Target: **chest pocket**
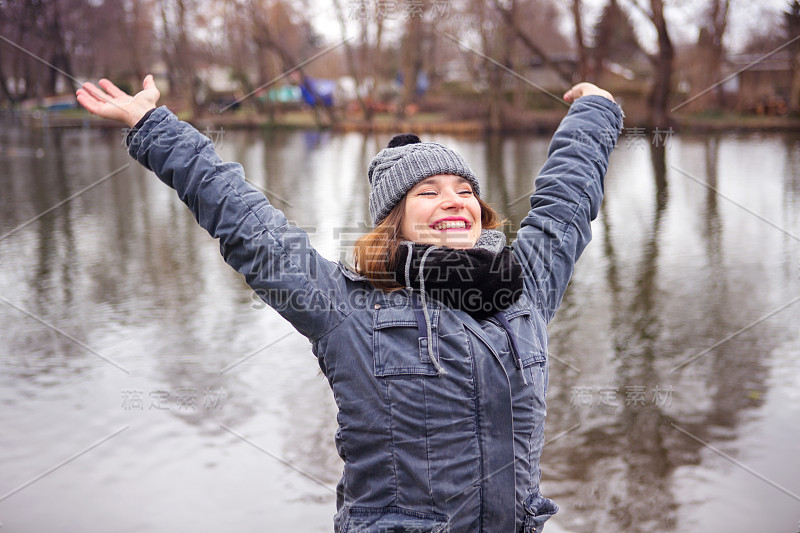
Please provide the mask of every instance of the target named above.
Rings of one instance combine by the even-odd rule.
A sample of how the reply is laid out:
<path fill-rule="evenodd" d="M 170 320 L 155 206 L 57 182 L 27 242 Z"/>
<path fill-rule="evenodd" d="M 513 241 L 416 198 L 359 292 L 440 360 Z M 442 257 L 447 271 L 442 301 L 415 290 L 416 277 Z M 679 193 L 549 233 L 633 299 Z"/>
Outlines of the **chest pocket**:
<path fill-rule="evenodd" d="M 407 305 L 394 307 L 382 306 L 375 309 L 373 323 L 373 342 L 374 374 L 378 377 L 404 377 L 437 376 L 438 372 L 430 358 L 427 342 L 427 332 L 421 312 Z M 439 357 L 439 309 L 429 309 L 433 343 L 432 350 L 434 357 Z"/>

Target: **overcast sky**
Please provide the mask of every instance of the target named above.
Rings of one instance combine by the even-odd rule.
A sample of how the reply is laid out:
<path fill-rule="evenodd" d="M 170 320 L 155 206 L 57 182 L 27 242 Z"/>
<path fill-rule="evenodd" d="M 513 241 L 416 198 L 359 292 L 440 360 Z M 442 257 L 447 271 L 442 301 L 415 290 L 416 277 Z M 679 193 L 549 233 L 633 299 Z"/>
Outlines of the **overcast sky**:
<path fill-rule="evenodd" d="M 734 53 L 746 43 L 746 39 L 756 25 L 770 27 L 780 23 L 778 14 L 790 5 L 790 0 L 732 0 L 730 25 L 725 44 Z M 666 17 L 671 24 L 670 29 L 674 42 L 690 42 L 695 40 L 698 32 L 698 21 L 709 4 L 709 0 L 666 0 Z M 341 33 L 333 5 L 333 0 L 308 3 L 314 25 L 331 43 L 341 40 Z M 655 47 L 655 32 L 651 24 L 636 12 L 633 20 L 646 46 Z M 606 0 L 584 0 L 585 26 L 590 28 L 599 17 Z M 566 35 L 573 35 L 572 23 L 567 2 L 561 2 L 564 14 L 562 18 L 563 30 Z M 361 1 L 375 3 L 379 0 L 339 0 L 346 15 Z M 631 0 L 618 0 L 621 6 L 628 8 Z M 353 26 L 348 29 L 350 35 L 356 35 L 355 25 L 348 21 Z M 437 0 L 442 5 L 447 5 L 447 0 Z M 405 0 L 396 0 L 398 5 Z M 392 3 L 381 0 L 385 5 Z"/>

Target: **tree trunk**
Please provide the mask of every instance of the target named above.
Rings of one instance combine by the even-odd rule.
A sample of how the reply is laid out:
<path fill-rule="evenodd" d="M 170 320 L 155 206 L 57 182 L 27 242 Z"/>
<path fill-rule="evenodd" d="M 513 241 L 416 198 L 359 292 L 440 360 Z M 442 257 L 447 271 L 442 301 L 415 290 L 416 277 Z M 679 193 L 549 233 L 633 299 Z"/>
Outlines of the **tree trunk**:
<path fill-rule="evenodd" d="M 401 51 L 401 59 L 403 82 L 403 89 L 400 104 L 397 110 L 397 114 L 398 118 L 403 118 L 406 113 L 406 108 L 415 100 L 419 73 L 422 67 L 422 15 L 412 14 L 409 18 L 407 23 L 404 44 Z"/>
<path fill-rule="evenodd" d="M 170 98 L 179 87 L 178 75 L 177 70 L 178 68 L 174 46 L 170 41 L 168 33 L 166 29 L 171 27 L 167 15 L 167 11 L 166 0 L 160 0 L 160 13 L 162 24 L 164 28 L 164 38 L 161 40 L 162 44 L 162 53 L 167 65 L 167 76 Z"/>
<path fill-rule="evenodd" d="M 270 29 L 269 22 L 257 7 L 254 2 L 250 2 L 250 9 L 253 37 L 258 47 L 272 50 L 277 56 L 281 64 L 281 68 L 284 72 L 295 71 L 300 75 L 302 83 L 312 95 L 314 102 L 313 108 L 315 120 L 318 126 L 334 126 L 338 121 L 332 108 L 325 105 L 317 93 L 313 84 L 303 70 L 294 56 L 278 40 L 274 38 L 273 33 Z M 320 120 L 319 114 L 320 107 L 325 111 L 329 121 L 327 125 Z"/>
<path fill-rule="evenodd" d="M 651 19 L 656 29 L 658 37 L 658 51 L 656 57 L 654 82 L 648 97 L 648 104 L 650 112 L 650 126 L 665 127 L 669 125 L 669 99 L 671 92 L 674 52 L 673 46 L 669 35 L 667 25 L 663 13 L 663 0 L 651 0 Z"/>
<path fill-rule="evenodd" d="M 178 38 L 176 49 L 176 56 L 182 95 L 184 100 L 188 102 L 195 117 L 202 115 L 204 110 L 198 101 L 198 91 L 200 84 L 195 72 L 193 56 L 188 36 L 188 9 L 186 5 L 187 0 L 177 0 L 178 16 L 178 26 L 177 30 Z"/>
<path fill-rule="evenodd" d="M 583 31 L 581 11 L 581 0 L 573 0 L 572 7 L 575 30 L 575 39 L 578 52 L 578 69 L 580 80 L 589 81 L 591 77 L 589 72 L 588 57 L 587 51 L 583 36 Z"/>
<path fill-rule="evenodd" d="M 718 83 L 721 78 L 722 66 L 725 56 L 725 52 L 723 43 L 723 39 L 727 28 L 728 16 L 730 5 L 730 0 L 714 0 L 712 11 L 714 30 L 714 43 L 712 49 L 712 64 L 714 83 Z M 725 106 L 723 84 L 718 84 L 715 89 L 717 107 L 721 110 Z"/>
<path fill-rule="evenodd" d="M 486 110 L 487 116 L 487 127 L 490 132 L 498 132 L 503 130 L 504 126 L 503 115 L 504 71 L 491 62 L 487 62 L 485 67 L 488 84 L 488 91 L 486 98 L 488 105 Z M 478 15 L 478 25 L 482 42 L 483 53 L 489 56 L 507 57 L 507 44 L 511 38 L 510 34 L 506 33 L 504 38 L 500 38 L 490 29 L 486 29 L 489 25 L 489 17 L 484 8 L 483 0 L 475 0 L 476 8 Z M 511 13 L 516 9 L 512 0 Z"/>
<path fill-rule="evenodd" d="M 147 74 L 147 70 L 144 66 L 142 57 L 141 48 L 140 36 L 143 32 L 140 31 L 143 15 L 143 8 L 141 2 L 132 2 L 131 7 L 131 15 L 132 19 L 128 24 L 123 20 L 119 20 L 118 23 L 120 30 L 126 37 L 127 44 L 129 48 L 130 58 L 131 63 L 130 68 L 137 81 L 141 82 Z"/>
<path fill-rule="evenodd" d="M 358 72 L 353 51 L 349 43 L 345 41 L 344 44 L 347 63 L 350 74 L 353 79 L 356 86 L 356 94 L 357 100 L 362 111 L 364 120 L 368 123 L 372 121 L 372 109 L 367 104 L 361 93 L 361 81 Z M 346 39 L 346 25 L 341 5 L 339 0 L 334 0 L 334 4 L 339 22 L 341 31 L 342 38 Z"/>
<path fill-rule="evenodd" d="M 796 40 L 800 33 L 800 2 L 795 0 L 784 14 L 786 22 L 787 32 L 787 36 L 789 40 L 794 40 L 789 50 L 790 54 L 791 69 L 791 81 L 789 99 L 789 111 L 795 114 L 800 114 L 800 42 Z"/>
<path fill-rule="evenodd" d="M 58 8 L 58 3 L 53 3 L 50 21 L 48 29 L 48 44 L 52 47 L 51 64 L 59 69 L 64 75 L 51 67 L 47 89 L 50 96 L 56 94 L 57 82 L 59 75 L 66 77 L 66 81 L 73 87 L 73 91 L 78 89 L 78 84 L 74 81 L 75 77 L 72 71 L 71 64 L 62 28 L 61 13 Z"/>
<path fill-rule="evenodd" d="M 372 83 L 367 86 L 366 104 L 372 114 L 374 111 L 376 102 L 378 98 L 377 93 L 382 76 L 380 74 L 382 47 L 383 28 L 384 18 L 381 12 L 376 12 L 374 25 L 371 21 L 369 16 L 362 17 L 361 24 L 361 43 L 360 48 L 361 64 L 365 70 L 372 79 Z M 370 43 L 369 31 L 370 27 L 374 27 L 375 35 L 374 42 Z"/>

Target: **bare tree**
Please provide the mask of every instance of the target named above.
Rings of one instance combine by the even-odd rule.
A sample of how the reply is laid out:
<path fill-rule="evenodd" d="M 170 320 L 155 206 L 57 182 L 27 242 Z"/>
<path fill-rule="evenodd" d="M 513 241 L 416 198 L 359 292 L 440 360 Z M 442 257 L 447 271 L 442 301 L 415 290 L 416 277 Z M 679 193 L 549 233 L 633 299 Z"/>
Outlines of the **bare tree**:
<path fill-rule="evenodd" d="M 727 28 L 730 8 L 730 0 L 711 0 L 706 12 L 705 21 L 699 33 L 697 46 L 698 50 L 705 58 L 703 69 L 706 76 L 705 82 L 700 89 L 702 90 L 718 82 L 721 78 L 721 69 L 725 54 L 723 40 Z M 714 91 L 717 108 L 724 108 L 724 94 L 722 85 L 717 85 Z"/>
<path fill-rule="evenodd" d="M 121 31 L 125 37 L 131 53 L 131 69 L 137 81 L 142 80 L 148 74 L 150 62 L 148 55 L 152 32 L 152 1 L 138 1 L 129 3 L 129 9 L 126 13 L 127 17 L 121 25 Z"/>
<path fill-rule="evenodd" d="M 418 79 L 422 66 L 423 61 L 422 52 L 423 48 L 424 22 L 422 15 L 425 9 L 425 3 L 423 0 L 420 12 L 412 12 L 408 13 L 405 31 L 401 47 L 400 58 L 400 63 L 403 80 L 403 86 L 400 103 L 397 110 L 397 115 L 402 118 L 405 114 L 407 108 L 415 99 L 417 91 Z"/>
<path fill-rule="evenodd" d="M 248 10 L 241 0 L 224 0 L 221 13 L 223 24 L 223 38 L 226 45 L 223 49 L 223 60 L 230 70 L 231 79 L 237 83 L 241 91 L 240 95 L 253 94 L 256 90 L 257 85 L 258 67 L 262 62 L 257 55 L 255 46 L 250 36 L 251 23 Z M 264 111 L 264 102 L 259 98 L 251 98 L 244 102 L 245 106 L 252 103 L 259 112 Z M 265 75 L 261 77 L 262 83 L 270 78 Z"/>
<path fill-rule="evenodd" d="M 617 0 L 609 0 L 604 8 L 600 18 L 594 28 L 594 48 L 592 52 L 595 79 L 604 84 L 603 78 L 605 73 L 610 62 L 621 63 L 634 70 L 641 59 L 649 64 L 639 43 L 628 15 L 619 5 Z"/>
<path fill-rule="evenodd" d="M 480 91 L 481 100 L 462 111 L 467 116 L 484 115 L 490 131 L 508 130 L 529 125 L 530 116 L 525 116 L 531 101 L 531 84 L 508 73 L 510 71 L 524 78 L 531 74 L 530 70 L 542 67 L 547 70 L 544 76 L 535 73 L 539 83 L 557 90 L 572 82 L 574 68 L 566 62 L 552 61 L 556 53 L 563 55 L 570 52 L 571 40 L 560 33 L 558 25 L 554 23 L 563 13 L 555 2 L 550 0 L 506 0 L 502 5 L 498 1 L 471 0 L 459 4 L 461 8 L 460 16 L 452 21 L 449 32 L 461 35 L 473 35 L 479 42 L 477 51 L 466 44 L 470 39 L 464 39 L 464 46 L 460 47 L 462 57 L 469 73 L 470 89 Z M 526 26 L 524 37 L 513 31 L 504 31 L 512 21 L 525 20 Z M 533 33 L 543 43 L 542 47 L 535 46 L 539 53 L 531 54 L 530 43 L 523 40 Z"/>
<path fill-rule="evenodd" d="M 47 7 L 43 11 L 42 23 L 47 41 L 50 45 L 49 50 L 49 57 L 51 65 L 57 68 L 50 69 L 45 92 L 50 95 L 56 94 L 58 78 L 62 76 L 68 84 L 73 87 L 73 91 L 78 89 L 78 85 L 75 81 L 74 72 L 72 68 L 71 55 L 74 41 L 69 37 L 73 36 L 66 31 L 64 22 L 66 11 L 63 4 L 56 2 L 50 2 L 42 5 Z"/>
<path fill-rule="evenodd" d="M 7 0 L 0 4 L 0 33 L 4 38 L 0 48 L 0 97 L 11 103 L 32 98 L 40 98 L 62 92 L 72 93 L 77 87 L 77 75 L 89 75 L 102 68 L 107 69 L 104 74 L 112 76 L 122 69 L 119 65 L 130 64 L 131 53 L 147 50 L 149 39 L 144 40 L 136 47 L 124 45 L 118 36 L 126 23 L 125 2 L 118 0 L 92 3 L 81 0 L 39 1 Z M 134 5 L 136 9 L 149 4 L 150 0 L 144 0 Z"/>
<path fill-rule="evenodd" d="M 784 18 L 787 37 L 791 43 L 790 50 L 791 74 L 791 81 L 789 99 L 789 108 L 792 113 L 800 113 L 800 1 L 794 0 L 790 5 L 784 14 Z"/>
<path fill-rule="evenodd" d="M 26 83 L 24 91 L 19 82 L 21 72 L 20 65 L 21 54 L 7 42 L 3 42 L 0 46 L 0 89 L 5 100 L 13 104 L 29 96 L 29 87 Z M 0 34 L 12 42 L 19 45 L 27 25 L 28 20 L 24 13 L 25 7 L 24 2 L 17 2 L 12 0 L 5 3 L 0 13 Z"/>
<path fill-rule="evenodd" d="M 178 68 L 180 88 L 185 100 L 189 103 L 195 116 L 201 115 L 203 110 L 198 97 L 198 91 L 200 83 L 197 73 L 197 51 L 189 37 L 190 25 L 194 26 L 190 20 L 194 14 L 192 0 L 175 0 L 177 13 L 176 22 L 177 38 L 175 42 L 175 62 L 173 66 Z"/>
<path fill-rule="evenodd" d="M 364 120 L 368 122 L 372 122 L 372 109 L 366 102 L 361 93 L 361 77 L 359 74 L 353 49 L 347 41 L 345 16 L 341 6 L 340 0 L 333 0 L 340 26 L 341 33 L 344 43 L 346 58 L 350 75 L 353 79 L 356 86 L 356 97 L 363 114 Z"/>
<path fill-rule="evenodd" d="M 573 0 L 572 7 L 573 18 L 575 30 L 575 40 L 578 51 L 578 69 L 580 80 L 591 80 L 589 60 L 586 44 L 585 45 L 582 17 L 582 4 L 581 0 Z"/>
<path fill-rule="evenodd" d="M 499 0 L 492 0 L 493 5 L 500 15 L 507 26 L 511 29 L 513 33 L 531 53 L 538 57 L 544 65 L 551 68 L 570 86 L 575 80 L 572 72 L 559 63 L 553 62 L 543 48 L 536 43 L 520 25 L 521 18 L 515 16 L 515 2 L 511 0 L 511 7 L 504 7 Z"/>
<path fill-rule="evenodd" d="M 647 55 L 654 69 L 653 82 L 647 97 L 647 101 L 649 112 L 649 121 L 651 126 L 666 126 L 669 122 L 669 100 L 672 90 L 672 83 L 674 52 L 674 48 L 669 34 L 667 22 L 664 16 L 664 0 L 649 0 L 649 8 L 645 7 L 642 0 L 627 0 L 629 4 L 646 16 L 656 29 L 658 48 L 656 53 Z"/>
<path fill-rule="evenodd" d="M 382 11 L 376 9 L 373 17 L 367 13 L 363 13 L 360 19 L 361 25 L 361 38 L 359 54 L 361 64 L 366 69 L 365 79 L 368 75 L 371 79 L 371 83 L 367 84 L 368 95 L 367 93 L 368 106 L 372 107 L 377 99 L 377 89 L 382 76 L 380 67 L 383 63 L 382 58 L 383 53 L 384 15 Z M 370 28 L 374 28 L 374 34 L 371 35 Z M 369 21 L 374 20 L 374 25 Z"/>
<path fill-rule="evenodd" d="M 504 70 L 492 63 L 486 63 L 488 83 L 488 122 L 489 130 L 496 132 L 505 129 L 506 123 L 504 109 L 505 105 L 506 79 L 507 75 Z M 499 36 L 491 29 L 499 25 L 499 21 L 492 21 L 491 13 L 487 10 L 483 12 L 484 18 L 480 25 L 483 50 L 491 57 L 497 58 L 500 63 L 513 69 L 511 61 L 511 47 L 516 36 L 509 32 Z M 517 3 L 513 0 L 509 7 L 505 8 L 514 21 L 517 16 Z"/>
<path fill-rule="evenodd" d="M 329 127 L 338 121 L 333 109 L 325 104 L 317 92 L 315 84 L 306 73 L 299 58 L 312 55 L 308 51 L 314 51 L 314 44 L 310 38 L 311 28 L 309 21 L 294 16 L 295 14 L 287 3 L 279 0 L 250 0 L 248 5 L 252 26 L 252 37 L 261 52 L 274 54 L 280 64 L 283 74 L 295 70 L 300 77 L 301 84 L 312 94 L 314 101 L 313 109 L 318 125 L 324 125 L 318 112 L 321 108 L 327 117 Z M 300 23 L 292 22 L 294 18 L 301 19 Z"/>
<path fill-rule="evenodd" d="M 198 56 L 194 43 L 189 36 L 195 29 L 195 9 L 194 0 L 159 0 L 159 9 L 162 28 L 161 39 L 162 55 L 167 65 L 167 75 L 169 80 L 170 92 L 180 96 L 183 101 L 190 106 L 193 113 L 198 114 L 202 112 L 197 94 L 198 82 L 196 75 L 198 65 L 196 60 Z"/>

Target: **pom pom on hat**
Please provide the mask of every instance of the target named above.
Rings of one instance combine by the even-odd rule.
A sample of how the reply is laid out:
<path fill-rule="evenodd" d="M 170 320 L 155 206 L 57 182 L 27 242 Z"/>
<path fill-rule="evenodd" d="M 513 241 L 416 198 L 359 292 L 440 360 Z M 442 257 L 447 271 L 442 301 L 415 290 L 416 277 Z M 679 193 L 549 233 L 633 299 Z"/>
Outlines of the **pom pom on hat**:
<path fill-rule="evenodd" d="M 394 136 L 388 143 L 387 148 L 392 148 L 406 145 L 411 144 L 421 143 L 420 138 L 416 135 L 412 133 L 405 133 Z"/>

